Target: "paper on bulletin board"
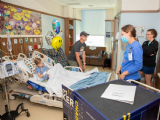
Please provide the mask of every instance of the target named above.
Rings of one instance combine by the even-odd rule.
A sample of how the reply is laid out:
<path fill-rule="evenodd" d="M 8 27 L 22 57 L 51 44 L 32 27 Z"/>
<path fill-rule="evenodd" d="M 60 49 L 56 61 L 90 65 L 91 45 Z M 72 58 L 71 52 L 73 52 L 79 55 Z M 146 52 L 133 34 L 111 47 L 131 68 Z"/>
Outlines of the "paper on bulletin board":
<path fill-rule="evenodd" d="M 106 32 L 106 37 L 109 38 L 110 38 L 110 32 Z"/>
<path fill-rule="evenodd" d="M 143 37 L 144 36 L 144 32 L 145 26 L 135 26 L 136 31 L 136 35 L 139 36 Z"/>

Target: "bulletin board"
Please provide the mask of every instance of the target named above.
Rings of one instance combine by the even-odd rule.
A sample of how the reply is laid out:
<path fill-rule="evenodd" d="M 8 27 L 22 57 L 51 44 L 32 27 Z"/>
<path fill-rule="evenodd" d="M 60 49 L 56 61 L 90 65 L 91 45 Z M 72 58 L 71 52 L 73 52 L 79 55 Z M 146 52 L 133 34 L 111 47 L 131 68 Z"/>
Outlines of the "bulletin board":
<path fill-rule="evenodd" d="M 136 35 L 142 37 L 144 36 L 144 31 L 145 27 L 143 26 L 135 26 L 136 31 Z"/>

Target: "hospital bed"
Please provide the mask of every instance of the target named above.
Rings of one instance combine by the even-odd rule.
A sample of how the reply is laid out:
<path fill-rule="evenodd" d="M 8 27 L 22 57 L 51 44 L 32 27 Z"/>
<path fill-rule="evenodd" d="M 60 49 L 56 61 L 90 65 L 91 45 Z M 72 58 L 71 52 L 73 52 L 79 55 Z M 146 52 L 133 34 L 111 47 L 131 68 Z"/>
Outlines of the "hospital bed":
<path fill-rule="evenodd" d="M 31 72 L 30 71 L 28 67 L 25 64 L 23 60 L 24 58 L 28 58 L 24 54 L 20 53 L 18 56 L 18 58 L 16 60 L 18 65 L 19 71 L 20 73 L 14 76 L 15 80 L 18 82 L 19 86 L 18 88 L 12 90 L 14 91 L 8 95 L 11 100 L 15 100 L 16 98 L 16 96 L 18 96 L 22 98 L 26 98 L 30 100 L 32 102 L 41 104 L 49 106 L 55 106 L 53 107 L 63 108 L 63 103 L 62 105 L 63 100 L 64 99 L 59 97 L 55 94 L 52 95 L 54 96 L 50 96 L 45 88 L 45 82 L 38 81 L 36 76 L 37 75 L 33 74 L 33 77 L 30 77 Z M 32 55 L 32 57 L 35 57 L 36 55 L 40 55 L 42 60 L 46 66 L 48 66 L 50 69 L 50 66 L 54 66 L 55 65 L 54 60 L 53 60 L 45 55 L 37 51 L 34 51 Z M 78 67 L 70 66 L 66 66 L 65 69 L 69 69 L 68 68 L 71 70 L 81 71 L 82 73 L 82 69 Z M 5 56 L 4 55 L 3 60 L 8 61 L 12 60 L 8 57 L 10 56 Z M 111 78 L 111 74 L 109 74 L 109 76 L 106 82 L 110 80 Z M 28 83 L 32 88 L 33 89 L 29 89 L 28 87 Z"/>

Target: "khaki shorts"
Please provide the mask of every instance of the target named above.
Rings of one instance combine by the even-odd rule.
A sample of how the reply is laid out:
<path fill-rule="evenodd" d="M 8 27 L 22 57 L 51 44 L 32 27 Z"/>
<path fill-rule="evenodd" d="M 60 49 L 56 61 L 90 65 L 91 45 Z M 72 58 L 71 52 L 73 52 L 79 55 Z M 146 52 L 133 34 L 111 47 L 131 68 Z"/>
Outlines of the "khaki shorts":
<path fill-rule="evenodd" d="M 68 60 L 68 62 L 70 66 L 74 66 L 79 67 L 78 63 L 76 62 L 78 61 Z M 81 64 L 83 67 L 82 61 Z"/>

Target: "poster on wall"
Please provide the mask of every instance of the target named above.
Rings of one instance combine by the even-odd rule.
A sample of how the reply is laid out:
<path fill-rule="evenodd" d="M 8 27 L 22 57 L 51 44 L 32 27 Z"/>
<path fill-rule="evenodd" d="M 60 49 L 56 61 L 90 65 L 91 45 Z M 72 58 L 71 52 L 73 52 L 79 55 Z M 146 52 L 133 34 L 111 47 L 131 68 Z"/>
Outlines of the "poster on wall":
<path fill-rule="evenodd" d="M 145 27 L 143 26 L 135 26 L 136 31 L 136 35 L 139 36 L 143 37 L 144 35 L 144 31 Z"/>
<path fill-rule="evenodd" d="M 5 10 L 8 16 L 8 30 L 10 31 L 10 35 L 21 35 L 19 34 L 24 35 L 42 35 L 41 17 L 41 14 L 39 13 L 33 12 L 28 10 L 22 9 L 7 5 L 1 4 L 0 5 L 0 35 L 6 35 L 7 27 L 5 24 L 5 20 L 4 18 Z"/>
<path fill-rule="evenodd" d="M 110 38 L 110 32 L 106 32 L 106 37 L 109 38 Z"/>

